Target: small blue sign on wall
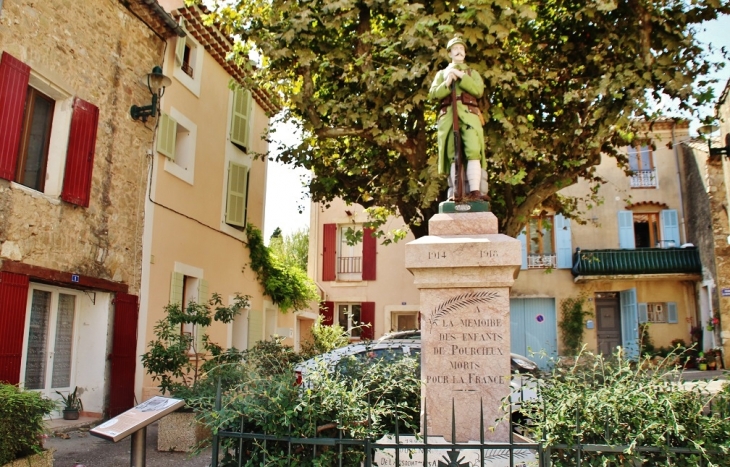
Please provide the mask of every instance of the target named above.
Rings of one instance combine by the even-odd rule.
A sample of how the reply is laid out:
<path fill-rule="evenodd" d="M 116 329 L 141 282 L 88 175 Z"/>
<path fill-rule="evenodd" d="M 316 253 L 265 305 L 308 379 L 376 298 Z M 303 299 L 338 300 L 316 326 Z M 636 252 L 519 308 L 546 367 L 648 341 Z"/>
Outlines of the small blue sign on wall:
<path fill-rule="evenodd" d="M 538 314 L 536 318 L 537 322 L 542 323 L 544 320 L 545 319 L 543 315 L 542 314 Z"/>
<path fill-rule="evenodd" d="M 720 290 L 723 297 L 730 297 L 730 288 L 724 288 Z"/>
<path fill-rule="evenodd" d="M 72 275 L 71 277 L 71 281 L 74 282 L 78 283 L 79 281 L 79 275 Z"/>

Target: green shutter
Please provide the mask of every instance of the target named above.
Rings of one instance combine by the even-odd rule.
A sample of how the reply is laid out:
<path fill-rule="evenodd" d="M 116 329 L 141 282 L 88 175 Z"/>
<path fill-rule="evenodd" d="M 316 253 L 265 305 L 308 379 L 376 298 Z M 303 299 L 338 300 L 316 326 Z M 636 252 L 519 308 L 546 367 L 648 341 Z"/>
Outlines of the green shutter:
<path fill-rule="evenodd" d="M 203 279 L 199 279 L 198 284 L 198 303 L 207 305 L 209 298 L 208 285 L 208 281 Z M 200 354 L 204 353 L 203 342 L 203 336 L 208 328 L 196 324 L 195 329 L 195 346 L 196 352 Z"/>
<path fill-rule="evenodd" d="M 245 150 L 250 151 L 250 133 L 252 105 L 252 96 L 250 91 L 240 88 L 234 92 L 233 106 L 230 127 L 230 136 L 231 142 Z"/>
<path fill-rule="evenodd" d="M 186 37 L 179 37 L 179 35 L 176 39 L 176 44 L 175 55 L 176 63 L 178 67 L 183 63 L 184 58 L 184 54 L 186 42 Z M 179 17 L 179 24 L 182 29 L 185 30 L 185 21 L 183 17 Z"/>
<path fill-rule="evenodd" d="M 248 167 L 233 162 L 229 162 L 228 184 L 226 214 L 226 223 L 233 226 L 245 227 L 246 217 L 247 188 L 248 176 Z"/>
<path fill-rule="evenodd" d="M 170 291 L 170 297 L 169 304 L 182 304 L 184 283 L 184 274 L 177 272 L 173 272 L 172 277 Z"/>
<path fill-rule="evenodd" d="M 263 312 L 259 311 L 249 310 L 248 329 L 248 348 L 250 349 L 263 339 L 263 327 L 264 325 Z"/>
<path fill-rule="evenodd" d="M 177 130 L 177 122 L 166 113 L 162 112 L 159 121 L 159 128 L 157 138 L 157 152 L 164 155 L 174 161 L 175 157 L 175 150 Z"/>

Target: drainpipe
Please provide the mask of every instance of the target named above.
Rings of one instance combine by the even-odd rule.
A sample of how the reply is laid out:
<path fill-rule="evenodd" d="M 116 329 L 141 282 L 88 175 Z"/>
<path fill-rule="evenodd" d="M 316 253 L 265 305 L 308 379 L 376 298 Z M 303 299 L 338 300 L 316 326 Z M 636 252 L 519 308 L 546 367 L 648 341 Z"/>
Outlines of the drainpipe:
<path fill-rule="evenodd" d="M 685 219 L 685 207 L 683 201 L 683 187 L 681 177 L 680 161 L 678 151 L 677 142 L 675 136 L 675 132 L 676 122 L 673 122 L 671 132 L 672 144 L 677 168 L 678 194 L 679 192 L 680 209 L 681 217 L 680 215 L 681 231 L 684 239 L 684 243 L 688 242 Z M 681 238 L 679 246 L 682 244 Z"/>

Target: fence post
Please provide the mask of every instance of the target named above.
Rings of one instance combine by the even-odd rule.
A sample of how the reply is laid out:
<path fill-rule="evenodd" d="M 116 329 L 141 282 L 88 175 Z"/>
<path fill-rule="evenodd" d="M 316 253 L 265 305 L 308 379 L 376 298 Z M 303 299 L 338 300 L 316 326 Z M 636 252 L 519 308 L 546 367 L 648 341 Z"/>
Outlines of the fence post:
<path fill-rule="evenodd" d="M 219 447 L 219 441 L 218 430 L 215 430 L 212 440 L 212 467 L 218 467 Z M 221 407 L 221 387 L 222 383 L 221 380 L 221 376 L 219 373 L 216 390 L 215 409 L 216 411 L 220 411 Z"/>

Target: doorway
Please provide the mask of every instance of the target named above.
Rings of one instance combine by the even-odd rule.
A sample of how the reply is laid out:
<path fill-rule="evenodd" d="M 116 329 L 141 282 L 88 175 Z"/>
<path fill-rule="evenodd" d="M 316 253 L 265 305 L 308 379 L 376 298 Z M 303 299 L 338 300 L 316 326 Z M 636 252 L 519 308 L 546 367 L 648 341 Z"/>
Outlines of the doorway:
<path fill-rule="evenodd" d="M 621 331 L 620 296 L 619 292 L 600 292 L 595 294 L 597 341 L 598 352 L 605 356 L 610 356 L 618 346 L 622 345 Z"/>

